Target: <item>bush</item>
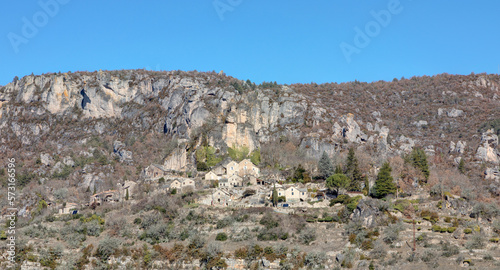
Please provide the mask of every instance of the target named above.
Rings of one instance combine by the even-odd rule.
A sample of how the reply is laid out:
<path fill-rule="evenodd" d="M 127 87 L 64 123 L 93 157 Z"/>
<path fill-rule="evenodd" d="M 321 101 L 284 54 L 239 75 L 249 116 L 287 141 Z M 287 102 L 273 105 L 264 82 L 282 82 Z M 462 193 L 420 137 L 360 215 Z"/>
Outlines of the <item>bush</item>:
<path fill-rule="evenodd" d="M 442 251 L 442 256 L 446 257 L 450 257 L 456 255 L 460 253 L 459 251 L 459 247 L 450 243 L 446 241 L 443 242 L 442 240 L 441 245 Z"/>
<path fill-rule="evenodd" d="M 468 228 L 465 228 L 464 231 L 465 234 L 471 234 L 472 233 L 472 229 Z"/>
<path fill-rule="evenodd" d="M 279 221 L 270 213 L 266 213 L 261 219 L 259 223 L 262 225 L 263 225 L 268 229 L 274 228 L 279 226 Z"/>
<path fill-rule="evenodd" d="M 228 238 L 227 234 L 223 232 L 219 233 L 218 233 L 216 237 L 216 241 L 226 241 Z"/>
<path fill-rule="evenodd" d="M 303 230 L 299 236 L 300 241 L 305 244 L 308 245 L 315 240 L 316 240 L 316 232 L 314 229 L 310 228 Z"/>
<path fill-rule="evenodd" d="M 384 242 L 391 244 L 398 240 L 399 236 L 399 234 L 404 228 L 403 224 L 401 223 L 397 223 L 395 224 L 391 224 L 385 229 L 383 238 Z"/>
<path fill-rule="evenodd" d="M 326 259 L 326 254 L 323 252 L 309 252 L 304 258 L 304 265 L 307 266 L 315 268 L 321 268 Z"/>
<path fill-rule="evenodd" d="M 465 247 L 468 249 L 481 249 L 485 247 L 485 240 L 483 236 L 479 233 L 475 233 L 477 234 L 472 235 L 470 239 L 466 242 Z"/>
<path fill-rule="evenodd" d="M 120 244 L 120 240 L 113 238 L 106 238 L 102 240 L 99 243 L 96 254 L 97 257 L 101 258 L 102 261 L 106 261 L 111 255 L 113 255 L 118 248 Z"/>
<path fill-rule="evenodd" d="M 216 229 L 221 229 L 231 225 L 234 221 L 234 219 L 233 218 L 228 216 L 229 217 L 225 217 L 222 219 L 217 221 Z"/>

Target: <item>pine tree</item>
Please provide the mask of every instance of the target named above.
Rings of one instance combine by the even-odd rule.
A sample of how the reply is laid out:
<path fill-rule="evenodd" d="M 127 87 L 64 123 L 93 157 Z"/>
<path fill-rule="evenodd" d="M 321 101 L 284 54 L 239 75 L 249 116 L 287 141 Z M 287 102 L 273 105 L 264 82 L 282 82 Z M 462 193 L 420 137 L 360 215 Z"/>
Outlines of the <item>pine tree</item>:
<path fill-rule="evenodd" d="M 335 169 L 334 174 L 343 174 L 342 166 L 340 164 L 336 166 Z"/>
<path fill-rule="evenodd" d="M 396 193 L 396 186 L 393 182 L 393 179 L 391 175 L 392 168 L 391 168 L 389 163 L 385 162 L 379 172 L 376 180 L 375 185 L 373 188 L 374 192 L 373 196 L 377 198 L 382 198 L 389 194 L 393 194 Z"/>
<path fill-rule="evenodd" d="M 335 189 L 337 192 L 337 196 L 339 193 L 341 188 L 342 189 L 347 189 L 350 185 L 350 180 L 346 175 L 342 174 L 334 174 L 326 179 L 326 187 L 330 189 L 331 190 Z"/>
<path fill-rule="evenodd" d="M 460 173 L 465 174 L 465 162 L 463 158 L 461 158 L 458 166 L 458 171 L 459 169 Z"/>
<path fill-rule="evenodd" d="M 420 169 L 420 170 L 423 174 L 427 182 L 428 179 L 430 174 L 429 167 L 426 154 L 424 150 L 420 148 L 414 148 L 410 156 L 410 163 L 416 168 Z"/>
<path fill-rule="evenodd" d="M 346 162 L 345 175 L 351 179 L 351 184 L 349 188 L 349 190 L 354 191 L 361 191 L 361 183 L 363 182 L 362 175 L 360 172 L 358 165 L 358 161 L 356 157 L 355 156 L 354 148 L 350 148 L 349 151 Z"/>
<path fill-rule="evenodd" d="M 333 174 L 333 166 L 331 160 L 325 151 L 322 155 L 318 163 L 318 169 L 321 177 L 322 177 L 325 179 L 329 177 L 329 176 Z"/>
<path fill-rule="evenodd" d="M 130 190 L 126 189 L 125 201 L 126 199 L 128 202 L 129 198 L 129 191 Z"/>

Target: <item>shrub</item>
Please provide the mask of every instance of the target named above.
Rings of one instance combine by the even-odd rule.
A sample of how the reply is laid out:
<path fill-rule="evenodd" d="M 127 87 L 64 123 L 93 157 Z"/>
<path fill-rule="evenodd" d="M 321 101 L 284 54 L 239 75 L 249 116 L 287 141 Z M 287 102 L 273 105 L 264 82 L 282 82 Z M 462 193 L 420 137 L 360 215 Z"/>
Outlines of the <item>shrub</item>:
<path fill-rule="evenodd" d="M 236 249 L 234 252 L 234 257 L 238 259 L 245 259 L 248 255 L 248 249 L 245 247 L 241 247 L 243 248 Z"/>
<path fill-rule="evenodd" d="M 137 225 L 140 225 L 142 223 L 142 219 L 138 217 L 134 219 L 133 223 Z"/>
<path fill-rule="evenodd" d="M 227 234 L 223 232 L 219 233 L 218 233 L 216 237 L 216 241 L 226 241 L 228 238 Z"/>
<path fill-rule="evenodd" d="M 450 243 L 446 241 L 443 242 L 442 240 L 441 245 L 442 251 L 442 256 L 446 257 L 450 257 L 459 254 L 459 247 Z"/>
<path fill-rule="evenodd" d="M 385 229 L 383 238 L 384 242 L 389 243 L 394 243 L 399 237 L 399 232 L 401 232 L 404 228 L 403 224 L 401 223 L 397 223 L 395 224 L 391 224 Z"/>
<path fill-rule="evenodd" d="M 468 228 L 465 228 L 464 231 L 465 234 L 471 234 L 472 233 L 472 229 Z"/>
<path fill-rule="evenodd" d="M 279 222 L 274 216 L 269 213 L 266 213 L 261 219 L 259 223 L 262 225 L 263 225 L 268 229 L 272 228 L 277 227 L 279 226 Z"/>
<path fill-rule="evenodd" d="M 303 230 L 302 231 L 299 236 L 300 241 L 305 244 L 308 245 L 316 239 L 316 232 L 314 229 L 310 228 Z"/>
<path fill-rule="evenodd" d="M 481 249 L 485 247 L 485 240 L 483 236 L 479 233 L 475 233 L 477 234 L 472 235 L 470 239 L 466 242 L 465 247 L 468 249 Z"/>
<path fill-rule="evenodd" d="M 99 242 L 96 254 L 97 257 L 101 258 L 102 261 L 106 261 L 111 255 L 113 255 L 118 248 L 120 244 L 119 240 L 115 238 L 105 238 Z"/>
<path fill-rule="evenodd" d="M 221 229 L 231 225 L 234 221 L 234 219 L 233 218 L 228 216 L 229 217 L 225 217 L 222 219 L 217 221 L 216 229 Z"/>
<path fill-rule="evenodd" d="M 304 259 L 304 265 L 307 266 L 315 268 L 321 268 L 326 259 L 326 254 L 323 252 L 311 252 L 307 254 Z"/>

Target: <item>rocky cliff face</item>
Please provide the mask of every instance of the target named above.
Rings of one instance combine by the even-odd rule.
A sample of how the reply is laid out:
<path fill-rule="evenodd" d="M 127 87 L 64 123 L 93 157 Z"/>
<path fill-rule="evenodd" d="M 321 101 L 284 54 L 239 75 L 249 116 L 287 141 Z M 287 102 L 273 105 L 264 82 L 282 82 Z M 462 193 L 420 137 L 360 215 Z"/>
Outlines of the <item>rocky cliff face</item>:
<path fill-rule="evenodd" d="M 301 146 L 309 156 L 317 158 L 325 151 L 332 156 L 343 145 L 351 143 L 373 147 L 382 156 L 407 152 L 417 145 L 424 146 L 430 155 L 447 147 L 431 142 L 439 140 L 450 146 L 449 153 L 453 155 L 470 155 L 487 162 L 499 164 L 498 136 L 495 143 L 491 135 L 484 135 L 481 139 L 472 137 L 464 138 L 455 144 L 442 132 L 439 138 L 429 140 L 423 133 L 438 119 L 448 117 L 456 121 L 472 117 L 469 112 L 456 108 L 441 108 L 432 114 L 420 115 L 408 125 L 414 131 L 406 132 L 405 122 L 397 123 L 386 119 L 393 117 L 392 113 L 374 111 L 362 113 L 365 104 L 353 104 L 349 113 L 341 108 L 345 103 L 338 103 L 338 107 L 328 105 L 325 101 L 328 94 L 322 99 L 297 90 L 294 86 L 259 87 L 227 76 L 213 73 L 179 72 L 149 72 L 140 70 L 85 72 L 28 76 L 0 88 L 0 129 L 3 135 L 2 142 L 17 147 L 34 144 L 43 137 L 74 132 L 74 136 L 85 134 L 111 135 L 119 138 L 131 132 L 164 134 L 168 138 L 182 139 L 187 142 L 163 160 L 166 166 L 176 169 L 184 168 L 193 161 L 191 148 L 199 145 L 202 137 L 220 152 L 226 152 L 227 147 L 246 146 L 251 151 L 282 136 L 292 136 L 298 139 Z M 482 78 L 468 82 L 464 81 L 460 87 L 468 89 L 478 99 L 485 99 L 483 94 L 477 94 L 476 88 L 488 87 L 489 91 L 498 91 L 498 82 Z M 133 154 L 118 143 L 114 150 L 121 160 L 133 160 Z M 395 97 L 394 103 L 407 99 L 400 96 L 409 95 L 403 91 Z M 333 93 L 334 96 L 344 96 L 343 91 Z M 396 127 L 395 131 L 390 130 L 389 126 Z M 390 109 L 393 101 L 388 99 Z M 498 102 L 494 97 L 490 102 Z"/>

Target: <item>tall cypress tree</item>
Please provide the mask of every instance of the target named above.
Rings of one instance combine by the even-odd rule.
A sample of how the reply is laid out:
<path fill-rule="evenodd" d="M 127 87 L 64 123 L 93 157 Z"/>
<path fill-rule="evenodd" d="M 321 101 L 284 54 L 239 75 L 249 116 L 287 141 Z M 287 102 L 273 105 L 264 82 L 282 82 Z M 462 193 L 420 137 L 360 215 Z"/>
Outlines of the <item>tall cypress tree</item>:
<path fill-rule="evenodd" d="M 393 179 L 391 175 L 392 168 L 391 168 L 389 163 L 385 162 L 379 172 L 374 186 L 373 188 L 374 192 L 373 196 L 377 198 L 382 198 L 389 194 L 393 194 L 396 193 L 397 188 L 395 184 L 393 183 Z"/>
<path fill-rule="evenodd" d="M 351 184 L 349 188 L 349 190 L 354 191 L 361 191 L 361 183 L 363 183 L 362 175 L 360 172 L 358 165 L 358 161 L 356 157 L 355 156 L 354 148 L 350 148 L 349 151 L 346 162 L 346 165 L 344 174 L 350 178 L 351 180 Z"/>
<path fill-rule="evenodd" d="M 318 168 L 320 176 L 324 178 L 325 179 L 332 175 L 334 170 L 333 167 L 331 160 L 325 151 L 324 151 L 318 163 Z"/>

